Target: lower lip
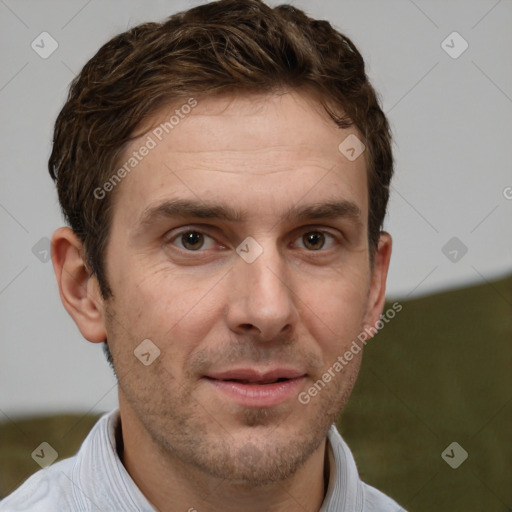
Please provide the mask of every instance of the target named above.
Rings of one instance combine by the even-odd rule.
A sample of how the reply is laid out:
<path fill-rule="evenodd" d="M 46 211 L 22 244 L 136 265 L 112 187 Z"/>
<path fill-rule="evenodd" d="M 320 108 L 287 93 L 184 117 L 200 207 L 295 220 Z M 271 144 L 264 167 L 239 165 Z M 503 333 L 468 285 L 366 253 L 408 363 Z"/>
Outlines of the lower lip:
<path fill-rule="evenodd" d="M 229 397 L 238 404 L 249 407 L 271 407 L 279 405 L 291 397 L 296 396 L 304 382 L 305 377 L 303 376 L 287 380 L 270 384 L 248 384 L 232 381 L 225 381 L 208 378 L 203 379 L 220 391 Z"/>

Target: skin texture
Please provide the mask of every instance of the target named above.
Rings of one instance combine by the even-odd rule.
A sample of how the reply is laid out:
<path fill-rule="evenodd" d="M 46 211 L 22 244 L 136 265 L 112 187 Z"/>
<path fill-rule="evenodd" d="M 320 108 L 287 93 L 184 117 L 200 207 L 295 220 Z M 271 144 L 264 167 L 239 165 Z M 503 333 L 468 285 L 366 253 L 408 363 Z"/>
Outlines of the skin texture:
<path fill-rule="evenodd" d="M 365 154 L 352 162 L 339 153 L 338 145 L 356 129 L 340 130 L 314 99 L 304 92 L 287 92 L 283 94 L 198 98 L 198 105 L 117 185 L 112 226 L 106 254 L 106 272 L 114 297 L 105 302 L 84 264 L 81 244 L 68 228 L 57 229 L 53 239 L 53 260 L 62 300 L 86 340 L 98 343 L 108 338 L 118 380 L 124 450 L 120 456 L 130 475 L 151 503 L 160 511 L 262 511 L 319 510 L 325 494 L 326 433 L 347 401 L 360 369 L 361 352 L 305 406 L 297 400 L 298 392 L 307 390 L 348 348 L 366 326 L 375 324 L 382 312 L 391 245 L 389 234 L 382 233 L 372 269 L 368 249 L 368 198 Z M 203 377 L 208 373 L 243 367 L 264 371 L 277 367 L 293 368 L 306 375 L 295 394 L 274 407 L 250 407 L 236 403 Z M 239 221 L 212 218 L 153 216 L 141 223 L 151 208 L 173 198 L 226 206 L 239 213 Z M 332 218 L 293 218 L 288 211 L 330 201 L 349 201 L 361 215 L 346 214 Z M 126 157 L 142 145 L 150 130 L 174 111 L 166 108 L 158 113 L 125 150 Z M 160 355 L 147 367 L 133 354 L 143 339 L 150 339 L 160 350 Z M 248 264 L 235 250 L 250 235 L 264 250 L 254 262 Z M 313 244 L 303 235 L 317 233 Z"/>

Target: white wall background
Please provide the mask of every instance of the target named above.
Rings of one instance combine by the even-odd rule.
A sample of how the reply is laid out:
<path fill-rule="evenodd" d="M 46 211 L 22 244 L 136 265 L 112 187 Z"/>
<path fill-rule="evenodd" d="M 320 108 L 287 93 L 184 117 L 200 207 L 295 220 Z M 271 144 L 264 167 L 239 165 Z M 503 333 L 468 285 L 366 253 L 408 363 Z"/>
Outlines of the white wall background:
<path fill-rule="evenodd" d="M 327 19 L 352 38 L 365 57 L 370 77 L 381 95 L 394 130 L 397 164 L 387 225 L 395 242 L 389 282 L 389 297 L 412 297 L 447 288 L 484 282 L 512 271 L 512 238 L 511 234 L 512 188 L 512 2 L 508 0 L 387 0 L 298 0 L 291 2 L 315 17 Z M 201 2 L 180 0 L 154 1 L 48 0 L 44 2 L 3 0 L 0 4 L 0 111 L 3 117 L 0 126 L 0 231 L 2 235 L 0 275 L 0 420 L 27 414 L 61 411 L 105 411 L 117 405 L 116 382 L 99 346 L 86 343 L 60 304 L 51 263 L 41 261 L 33 254 L 33 246 L 41 252 L 54 229 L 62 224 L 55 190 L 46 169 L 55 118 L 63 104 L 69 82 L 101 45 L 114 35 L 139 22 L 157 20 Z M 45 30 L 58 42 L 58 48 L 48 59 L 42 59 L 30 45 Z M 455 30 L 470 46 L 458 59 L 451 58 L 440 45 Z M 455 235 L 468 247 L 467 254 L 454 263 L 443 254 L 442 247 Z M 460 41 L 447 39 L 454 52 L 462 48 Z"/>

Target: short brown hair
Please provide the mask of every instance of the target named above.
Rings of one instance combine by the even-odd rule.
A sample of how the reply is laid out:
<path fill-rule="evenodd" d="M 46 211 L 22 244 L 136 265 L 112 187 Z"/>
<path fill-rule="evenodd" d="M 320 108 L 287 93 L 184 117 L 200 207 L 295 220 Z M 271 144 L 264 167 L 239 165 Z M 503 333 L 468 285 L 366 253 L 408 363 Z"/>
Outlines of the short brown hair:
<path fill-rule="evenodd" d="M 141 122 L 164 105 L 185 99 L 220 92 L 249 92 L 270 93 L 278 90 L 306 88 L 315 92 L 329 115 L 339 127 L 355 126 L 364 139 L 368 171 L 369 211 L 368 238 L 372 257 L 378 241 L 388 202 L 390 181 L 393 171 L 390 128 L 375 93 L 365 73 L 364 61 L 354 44 L 327 22 L 308 18 L 304 12 L 289 5 L 281 5 L 271 8 L 259 0 L 221 0 L 196 7 L 171 16 L 163 23 L 143 23 L 111 39 L 87 63 L 71 84 L 67 100 L 55 123 L 53 148 L 49 161 L 49 171 L 57 186 L 60 204 L 66 220 L 84 245 L 85 257 L 91 272 L 96 275 L 103 297 L 107 298 L 112 294 L 105 273 L 104 256 L 109 234 L 115 190 L 99 201 L 93 192 L 107 181 L 117 167 L 120 155 Z"/>

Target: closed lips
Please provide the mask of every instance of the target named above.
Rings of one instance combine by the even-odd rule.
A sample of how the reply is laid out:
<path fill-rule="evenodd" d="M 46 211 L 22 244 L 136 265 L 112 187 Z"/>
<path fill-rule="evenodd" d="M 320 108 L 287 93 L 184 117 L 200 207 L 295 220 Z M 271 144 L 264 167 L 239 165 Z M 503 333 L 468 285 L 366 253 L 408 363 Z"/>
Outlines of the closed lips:
<path fill-rule="evenodd" d="M 302 377 L 306 374 L 298 369 L 275 369 L 270 371 L 262 372 L 252 369 L 237 369 L 235 370 L 229 370 L 218 372 L 214 372 L 205 376 L 208 379 L 223 381 L 230 381 L 245 384 L 272 384 L 277 382 L 281 382 Z"/>
<path fill-rule="evenodd" d="M 229 379 L 218 379 L 210 377 L 206 377 L 214 380 L 220 380 L 228 382 L 235 382 L 245 384 L 262 384 L 260 385 L 268 384 L 272 384 L 277 382 L 281 382 L 286 381 L 291 379 L 287 378 L 282 378 L 262 380 L 258 380 L 238 379 L 233 378 Z"/>

